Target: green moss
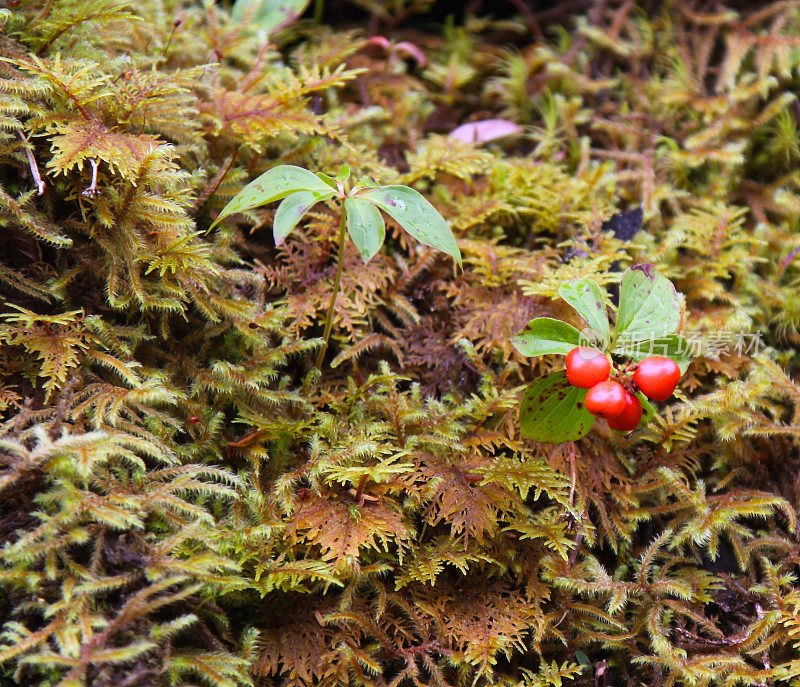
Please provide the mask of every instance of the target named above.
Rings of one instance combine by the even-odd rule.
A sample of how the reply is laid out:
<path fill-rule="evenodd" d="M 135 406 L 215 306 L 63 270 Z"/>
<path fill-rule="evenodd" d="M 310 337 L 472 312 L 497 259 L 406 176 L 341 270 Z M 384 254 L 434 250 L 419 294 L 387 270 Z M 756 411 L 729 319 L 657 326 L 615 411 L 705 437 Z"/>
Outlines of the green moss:
<path fill-rule="evenodd" d="M 0 501 L 0 669 L 7 684 L 412 685 L 700 685 L 789 684 L 798 679 L 798 463 L 797 304 L 798 187 L 796 127 L 798 9 L 779 1 L 710 14 L 701 3 L 609 4 L 584 16 L 539 15 L 547 40 L 530 39 L 525 21 L 468 17 L 437 30 L 412 2 L 373 9 L 390 46 L 368 45 L 362 28 L 295 25 L 268 46 L 217 6 L 186 1 L 58 0 L 25 3 L 0 15 Z M 661 405 L 650 426 L 626 439 L 599 428 L 575 443 L 549 447 L 520 437 L 517 412 L 524 385 L 562 362 L 521 357 L 508 340 L 535 316 L 555 317 L 583 326 L 556 295 L 562 281 L 583 276 L 612 285 L 625 265 L 651 261 L 685 296 L 682 332 L 730 347 L 718 358 L 700 354 L 681 381 L 683 397 Z M 385 247 L 366 266 L 351 245 L 334 314 L 330 369 L 313 369 L 335 273 L 337 210 L 320 204 L 280 248 L 271 241 L 274 205 L 231 216 L 210 228 L 222 208 L 249 180 L 279 163 L 335 173 L 342 163 L 382 184 L 412 184 L 451 222 L 465 270 L 389 225 Z M 504 115 L 527 127 L 523 136 L 478 147 L 458 144 L 444 135 L 464 121 Z M 644 228 L 629 242 L 601 230 L 604 220 L 642 204 Z M 401 40 L 414 40 L 430 60 L 425 68 L 404 57 Z M 731 349 L 739 336 L 769 344 L 763 351 Z M 36 194 L 32 159 L 45 187 Z"/>

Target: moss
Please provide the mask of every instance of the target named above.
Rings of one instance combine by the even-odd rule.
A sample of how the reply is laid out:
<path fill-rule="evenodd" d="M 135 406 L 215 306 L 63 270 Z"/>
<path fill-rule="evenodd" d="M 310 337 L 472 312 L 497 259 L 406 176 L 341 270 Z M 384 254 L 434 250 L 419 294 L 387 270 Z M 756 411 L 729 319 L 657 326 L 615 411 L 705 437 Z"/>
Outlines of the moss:
<path fill-rule="evenodd" d="M 788 684 L 798 677 L 798 427 L 796 254 L 798 203 L 796 120 L 799 10 L 790 3 L 743 3 L 709 12 L 702 3 L 607 2 L 580 14 L 557 7 L 503 21 L 469 16 L 438 29 L 409 2 L 376 9 L 375 22 L 394 42 L 366 41 L 366 24 L 313 27 L 304 19 L 267 44 L 220 6 L 179 0 L 30 1 L 2 13 L 0 80 L 0 578 L 3 582 L 0 653 L 5 679 L 20 684 L 318 684 L 689 685 Z M 613 286 L 624 266 L 647 263 L 672 280 L 685 300 L 682 333 L 722 348 L 702 350 L 681 382 L 683 397 L 661 406 L 649 427 L 625 439 L 600 427 L 578 442 L 552 446 L 527 441 L 519 434 L 518 407 L 526 384 L 562 364 L 553 357 L 524 359 L 508 341 L 535 316 L 582 322 L 555 296 L 563 280 L 585 276 Z M 334 317 L 331 367 L 313 369 L 336 266 L 337 210 L 320 204 L 281 247 L 272 245 L 273 205 L 214 221 L 222 208 L 251 178 L 280 163 L 335 173 L 343 162 L 379 183 L 413 185 L 443 213 L 457 236 L 465 270 L 389 225 L 386 246 L 367 266 L 350 245 Z M 523 135 L 477 148 L 443 135 L 465 121 L 503 116 L 527 127 Z M 633 235 L 615 235 L 613 218 L 642 206 L 643 224 Z M 430 61 L 404 60 L 412 40 Z"/>

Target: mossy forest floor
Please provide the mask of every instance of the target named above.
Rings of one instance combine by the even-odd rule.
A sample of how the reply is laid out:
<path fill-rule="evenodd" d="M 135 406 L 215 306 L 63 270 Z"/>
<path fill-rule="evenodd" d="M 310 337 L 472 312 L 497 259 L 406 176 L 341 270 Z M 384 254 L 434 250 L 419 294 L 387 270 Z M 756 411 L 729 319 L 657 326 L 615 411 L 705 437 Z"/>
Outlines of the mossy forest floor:
<path fill-rule="evenodd" d="M 267 38 L 262 21 L 209 0 L 20 0 L 0 9 L 0 684 L 68 687 L 211 686 L 539 687 L 800 686 L 800 454 L 800 102 L 800 2 L 579 0 L 566 2 L 329 1 L 316 25 L 313 8 Z M 565 280 L 586 276 L 613 292 L 624 268 L 649 262 L 683 294 L 681 333 L 700 343 L 678 391 L 645 428 L 623 438 L 599 421 L 585 438 L 564 444 L 538 443 L 519 434 L 519 398 L 534 378 L 563 366 L 563 356 L 522 357 L 509 340 L 535 316 L 585 325 L 557 294 Z M 320 372 L 314 366 L 336 272 L 337 203 L 318 204 L 280 247 L 272 239 L 275 203 L 213 222 L 227 202 L 254 177 L 281 163 L 335 175 L 343 164 L 378 183 L 411 185 L 435 205 L 457 237 L 464 269 L 388 221 L 386 243 L 367 265 L 349 242 L 329 347 Z M 490 142 L 463 143 L 449 135 L 458 125 L 501 119 L 519 130 Z"/>

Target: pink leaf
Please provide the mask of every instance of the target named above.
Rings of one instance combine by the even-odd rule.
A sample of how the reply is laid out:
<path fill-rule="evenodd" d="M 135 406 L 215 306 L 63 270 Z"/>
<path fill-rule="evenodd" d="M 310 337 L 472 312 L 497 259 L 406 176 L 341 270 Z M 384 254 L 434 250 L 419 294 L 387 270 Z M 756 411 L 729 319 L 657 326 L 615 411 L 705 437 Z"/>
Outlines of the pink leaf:
<path fill-rule="evenodd" d="M 376 35 L 369 38 L 366 42 L 370 45 L 376 45 L 386 50 L 390 49 L 390 43 L 388 39 L 383 36 Z"/>
<path fill-rule="evenodd" d="M 404 53 L 415 60 L 420 67 L 425 68 L 427 61 L 425 55 L 419 47 L 413 43 L 407 41 L 403 41 L 396 44 L 395 48 L 397 52 Z"/>
<path fill-rule="evenodd" d="M 523 128 L 510 120 L 497 119 L 491 119 L 466 123 L 458 127 L 449 134 L 449 137 L 459 140 L 466 143 L 483 143 L 500 138 L 521 133 Z"/>

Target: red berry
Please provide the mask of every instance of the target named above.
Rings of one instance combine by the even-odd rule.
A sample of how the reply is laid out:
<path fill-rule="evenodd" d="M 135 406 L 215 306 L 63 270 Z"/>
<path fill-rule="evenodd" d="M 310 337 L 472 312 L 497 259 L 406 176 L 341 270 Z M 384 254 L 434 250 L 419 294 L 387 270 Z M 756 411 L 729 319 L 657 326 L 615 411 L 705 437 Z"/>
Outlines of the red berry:
<path fill-rule="evenodd" d="M 679 366 L 671 359 L 660 356 L 653 356 L 645 359 L 638 364 L 633 376 L 634 381 L 639 389 L 649 398 L 655 401 L 665 401 L 672 395 L 681 376 Z"/>
<path fill-rule="evenodd" d="M 617 417 L 606 419 L 609 425 L 613 430 L 628 432 L 633 431 L 638 425 L 641 420 L 643 413 L 641 402 L 635 395 L 626 392 L 625 407 L 622 413 Z"/>
<path fill-rule="evenodd" d="M 607 419 L 617 417 L 625 410 L 626 404 L 626 397 L 628 393 L 617 381 L 611 380 L 598 383 L 587 392 L 585 399 L 586 409 L 594 415 Z"/>
<path fill-rule="evenodd" d="M 576 347 L 567 354 L 566 361 L 566 372 L 568 380 L 573 387 L 589 389 L 599 383 L 608 379 L 611 368 L 611 362 L 601 351 L 590 347 Z"/>

